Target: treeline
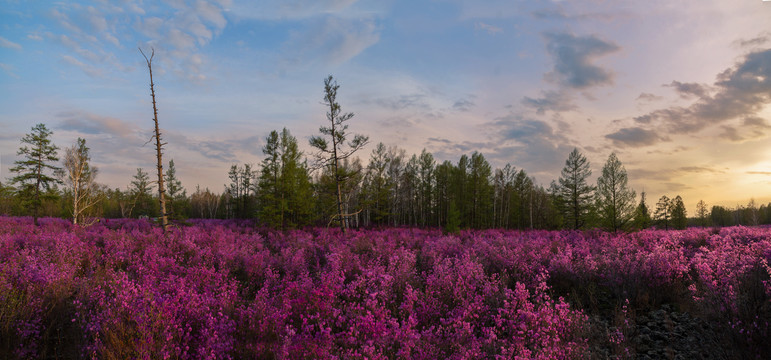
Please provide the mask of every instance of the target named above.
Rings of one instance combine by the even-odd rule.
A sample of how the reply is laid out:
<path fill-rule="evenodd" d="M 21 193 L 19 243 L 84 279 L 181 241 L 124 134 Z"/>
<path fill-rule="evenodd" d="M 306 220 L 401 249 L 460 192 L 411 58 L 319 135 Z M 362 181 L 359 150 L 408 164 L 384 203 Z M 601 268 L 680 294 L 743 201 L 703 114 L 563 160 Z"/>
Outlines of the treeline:
<path fill-rule="evenodd" d="M 330 75 L 324 82 L 324 103 L 328 124 L 319 128 L 320 136 L 312 136 L 308 144 L 315 150 L 309 162 L 289 130 L 271 131 L 262 150 L 264 158 L 260 164 L 233 164 L 228 171 L 229 182 L 222 190 L 204 188 L 186 189 L 177 177 L 174 161 L 169 161 L 166 170 L 162 171 L 160 139 L 157 139 L 158 178 L 153 182 L 144 169 L 139 168 L 126 188 L 109 188 L 97 182 L 98 169 L 90 164 L 90 150 L 81 138 L 65 150 L 60 164 L 57 146 L 51 143 L 52 132 L 43 124 L 38 124 L 24 137 L 17 155 L 23 157 L 9 170 L 16 175 L 4 184 L 0 182 L 0 214 L 16 215 L 45 216 L 69 217 L 73 223 L 87 225 L 101 218 L 122 218 L 141 217 L 183 220 L 189 218 L 229 218 L 252 219 L 263 225 L 281 229 L 310 226 L 368 227 L 403 226 L 440 227 L 452 232 L 463 228 L 558 229 L 586 229 L 601 228 L 613 231 L 626 231 L 651 227 L 684 229 L 689 223 L 683 199 L 678 195 L 671 199 L 665 195 L 650 209 L 643 191 L 638 203 L 635 191 L 629 187 L 627 172 L 615 153 L 610 154 L 595 185 L 587 182 L 592 173 L 588 159 L 576 149 L 569 154 L 559 178 L 544 187 L 525 171 L 510 164 L 494 169 L 480 152 L 463 155 L 456 162 L 446 161 L 438 162 L 430 152 L 408 155 L 404 149 L 378 143 L 371 152 L 365 166 L 354 154 L 369 143 L 369 137 L 355 133 L 349 142 L 346 122 L 353 118 L 354 113 L 343 113 L 337 99 L 338 85 Z M 716 206 L 708 214 L 706 204 L 701 200 L 690 224 L 705 226 L 754 225 L 771 223 L 771 204 L 757 208 L 754 203 L 734 210 Z"/>
<path fill-rule="evenodd" d="M 589 184 L 589 162 L 577 149 L 570 153 L 560 177 L 545 188 L 524 170 L 509 164 L 494 169 L 481 153 L 462 155 L 457 162 L 438 162 L 429 151 L 408 155 L 404 149 L 378 143 L 371 152 L 365 167 L 357 157 L 341 161 L 338 171 L 347 180 L 341 184 L 343 214 L 346 227 L 374 227 L 397 226 L 440 227 L 453 231 L 464 228 L 567 229 L 604 228 L 610 230 L 630 230 L 656 226 L 663 228 L 683 228 L 688 225 L 705 226 L 755 225 L 771 223 L 771 204 L 758 206 L 753 202 L 733 210 L 715 205 L 707 212 L 705 203 L 699 202 L 696 216 L 688 220 L 682 198 L 662 196 L 651 210 L 643 193 L 638 203 L 634 191 L 628 188 L 626 171 L 614 153 L 610 155 L 596 184 Z M 311 169 L 295 137 L 286 129 L 269 133 L 263 150 L 264 158 L 259 165 L 233 164 L 228 173 L 230 182 L 217 192 L 198 186 L 187 190 L 178 178 L 175 163 L 171 160 L 165 170 L 167 212 L 170 218 L 180 220 L 191 218 L 252 218 L 264 225 L 283 229 L 314 225 L 328 226 L 337 221 L 336 180 L 331 166 Z M 34 176 L 18 176 L 0 187 L 0 212 L 9 215 L 31 215 L 36 209 L 40 216 L 73 217 L 79 204 L 81 222 L 99 218 L 159 217 L 159 210 L 155 184 L 144 169 L 138 169 L 127 187 L 111 189 L 94 181 L 99 170 L 87 164 L 91 158 L 84 139 L 78 139 L 74 146 L 66 149 L 61 169 L 57 161 L 47 165 L 55 174 L 34 198 L 32 184 L 37 182 Z M 33 129 L 32 144 L 51 135 L 42 124 Z M 73 164 L 80 164 L 80 184 L 73 180 Z M 76 197 L 88 197 L 88 203 L 75 201 Z M 24 170 L 18 167 L 14 171 L 24 174 Z M 85 177 L 83 167 L 91 174 Z"/>

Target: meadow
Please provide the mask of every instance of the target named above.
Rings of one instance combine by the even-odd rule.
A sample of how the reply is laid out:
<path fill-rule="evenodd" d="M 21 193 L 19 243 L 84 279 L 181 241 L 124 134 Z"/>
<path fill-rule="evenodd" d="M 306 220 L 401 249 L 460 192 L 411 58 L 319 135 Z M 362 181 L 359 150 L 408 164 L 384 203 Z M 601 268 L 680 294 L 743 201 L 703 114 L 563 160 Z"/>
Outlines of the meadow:
<path fill-rule="evenodd" d="M 651 230 L 615 234 L 598 231 L 526 231 L 472 230 L 449 234 L 430 229 L 398 228 L 352 230 L 342 235 L 338 229 L 314 228 L 282 232 L 256 227 L 249 221 L 195 220 L 173 226 L 167 234 L 145 220 L 109 220 L 84 228 L 56 218 L 43 218 L 36 229 L 31 218 L 0 217 L 0 358 L 37 359 L 203 359 L 560 359 L 674 357 L 741 358 L 771 358 L 769 339 L 771 315 L 771 229 L 758 227 L 698 228 L 676 231 Z M 672 343 L 680 340 L 697 344 L 695 349 L 675 349 Z M 691 323 L 701 326 L 698 332 L 687 330 Z"/>

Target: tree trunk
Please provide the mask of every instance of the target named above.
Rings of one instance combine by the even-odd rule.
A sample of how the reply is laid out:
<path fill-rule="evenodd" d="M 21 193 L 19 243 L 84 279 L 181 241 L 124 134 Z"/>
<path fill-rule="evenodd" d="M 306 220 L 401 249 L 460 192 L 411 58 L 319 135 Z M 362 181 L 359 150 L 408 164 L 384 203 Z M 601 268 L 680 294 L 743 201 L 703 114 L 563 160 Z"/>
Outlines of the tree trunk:
<path fill-rule="evenodd" d="M 154 85 L 152 75 L 152 71 L 151 62 L 154 55 L 154 48 L 150 57 L 148 60 L 140 48 L 140 50 L 147 61 L 150 77 L 150 82 L 152 102 L 153 106 L 154 122 L 155 129 L 154 129 L 156 144 L 157 167 L 158 175 L 158 186 L 161 223 L 163 231 L 166 232 L 168 224 L 168 220 L 166 210 L 165 191 L 162 166 L 162 147 L 165 143 L 161 143 L 161 136 L 158 122 L 156 101 L 154 91 Z"/>

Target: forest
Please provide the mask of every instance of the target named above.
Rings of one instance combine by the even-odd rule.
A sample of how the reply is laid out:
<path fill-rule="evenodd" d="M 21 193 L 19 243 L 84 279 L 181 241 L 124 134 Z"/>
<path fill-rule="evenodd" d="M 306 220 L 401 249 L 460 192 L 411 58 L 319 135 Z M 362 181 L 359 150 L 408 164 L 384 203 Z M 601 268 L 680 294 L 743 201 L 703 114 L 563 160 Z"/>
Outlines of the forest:
<path fill-rule="evenodd" d="M 365 166 L 358 157 L 342 160 L 338 171 L 345 179 L 341 186 L 343 211 L 347 227 L 372 227 L 395 226 L 436 227 L 453 230 L 498 228 L 515 229 L 580 229 L 637 230 L 654 226 L 661 228 L 684 228 L 688 226 L 723 226 L 771 224 L 771 204 L 756 204 L 753 199 L 745 206 L 731 208 L 715 205 L 710 208 L 699 200 L 696 213 L 688 218 L 682 197 L 663 197 L 650 204 L 643 192 L 637 201 L 633 190 L 628 188 L 626 170 L 614 154 L 609 157 L 597 184 L 588 184 L 589 163 L 577 149 L 569 155 L 561 176 L 547 187 L 541 185 L 523 169 L 510 165 L 493 169 L 482 153 L 461 156 L 455 163 L 448 161 L 438 162 L 429 151 L 408 155 L 403 149 L 378 143 L 371 152 Z M 260 164 L 233 164 L 227 172 L 230 182 L 219 189 L 185 187 L 178 178 L 174 160 L 169 160 L 164 172 L 167 214 L 173 221 L 196 218 L 223 219 L 254 219 L 262 225 L 283 229 L 336 224 L 336 174 L 330 166 L 314 169 L 298 147 L 298 140 L 286 129 L 270 132 L 262 149 L 265 156 Z M 102 218 L 159 218 L 157 183 L 146 170 L 139 168 L 124 188 L 110 188 L 98 182 L 98 169 L 90 164 L 90 151 L 84 139 L 80 138 L 65 150 L 61 159 L 53 152 L 43 164 L 50 174 L 42 173 L 48 181 L 41 189 L 39 199 L 34 196 L 37 178 L 18 165 L 16 177 L 0 183 L 0 213 L 12 216 L 32 216 L 36 210 L 39 216 L 73 218 L 75 212 L 87 222 Z M 25 139 L 33 140 L 43 134 L 46 140 L 53 133 L 40 123 Z M 625 194 L 626 198 L 608 201 L 608 194 Z M 33 159 L 30 169 L 37 170 L 37 160 Z M 74 173 L 79 173 L 80 180 L 72 181 Z M 54 144 L 46 143 L 52 149 L 59 149 Z M 74 209 L 76 202 L 83 208 Z M 608 180 L 616 182 L 609 187 Z"/>

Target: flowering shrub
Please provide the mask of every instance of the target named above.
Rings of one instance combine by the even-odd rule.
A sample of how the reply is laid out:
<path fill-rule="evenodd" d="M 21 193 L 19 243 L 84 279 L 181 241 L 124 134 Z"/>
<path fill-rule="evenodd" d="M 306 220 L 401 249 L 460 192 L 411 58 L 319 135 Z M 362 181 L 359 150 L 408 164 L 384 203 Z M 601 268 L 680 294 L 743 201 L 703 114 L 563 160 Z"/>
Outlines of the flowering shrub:
<path fill-rule="evenodd" d="M 334 228 L 281 232 L 259 229 L 244 221 L 192 220 L 165 233 L 143 220 L 109 220 L 87 228 L 75 227 L 60 219 L 42 219 L 40 228 L 33 228 L 31 219 L 0 217 L 0 352 L 22 359 L 57 356 L 108 359 L 136 358 L 215 359 L 358 359 L 587 358 L 588 313 L 624 314 L 604 341 L 617 348 L 618 356 L 629 356 L 628 337 L 634 334 L 627 309 L 669 303 L 692 306 L 732 331 L 734 344 L 746 347 L 751 355 L 767 356 L 771 290 L 771 229 L 731 228 L 714 235 L 709 230 L 653 231 L 617 235 L 600 232 L 572 232 L 464 231 L 457 235 L 443 235 L 439 230 L 397 229 L 351 231 L 344 235 Z"/>

